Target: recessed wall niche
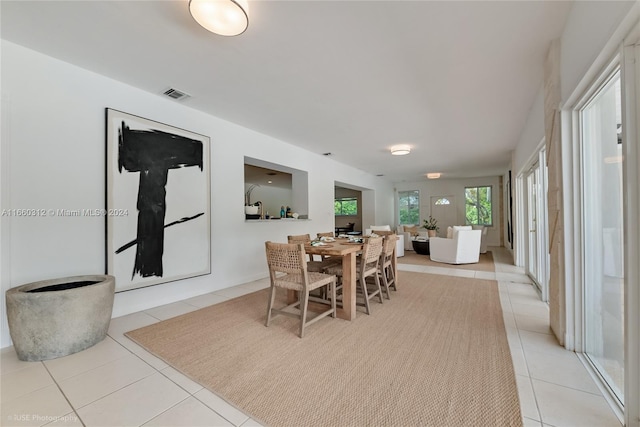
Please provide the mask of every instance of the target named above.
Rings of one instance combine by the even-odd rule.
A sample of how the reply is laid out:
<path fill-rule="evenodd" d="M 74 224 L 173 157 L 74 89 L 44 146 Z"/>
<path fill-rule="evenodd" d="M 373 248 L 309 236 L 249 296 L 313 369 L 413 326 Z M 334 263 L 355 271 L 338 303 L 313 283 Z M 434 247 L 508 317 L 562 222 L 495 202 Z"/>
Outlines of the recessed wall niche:
<path fill-rule="evenodd" d="M 281 207 L 290 207 L 292 213 L 297 213 L 300 219 L 308 219 L 308 172 L 249 157 L 244 157 L 244 181 L 245 203 L 256 204 L 259 200 L 262 204 L 264 213 L 279 219 Z"/>

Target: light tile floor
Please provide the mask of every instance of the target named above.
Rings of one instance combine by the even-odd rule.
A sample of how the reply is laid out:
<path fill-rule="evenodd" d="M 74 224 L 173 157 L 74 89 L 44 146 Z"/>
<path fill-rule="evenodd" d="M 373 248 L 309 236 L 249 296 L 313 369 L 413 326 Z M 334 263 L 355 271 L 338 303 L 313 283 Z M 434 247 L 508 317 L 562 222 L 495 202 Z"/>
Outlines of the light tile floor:
<path fill-rule="evenodd" d="M 531 281 L 522 268 L 512 265 L 512 258 L 507 249 L 492 247 L 496 272 L 467 271 L 448 268 L 410 265 L 398 264 L 400 270 L 498 280 L 501 304 L 517 382 L 524 426 L 548 427 L 588 427 L 622 427 L 620 423 L 576 354 L 559 346 L 549 327 L 549 306 L 542 302 Z"/>
<path fill-rule="evenodd" d="M 124 336 L 125 332 L 267 287 L 269 281 L 265 279 L 113 319 L 106 339 L 92 348 L 66 357 L 43 362 L 20 362 L 11 347 L 0 350 L 0 384 L 1 426 L 238 426 L 247 427 L 261 425 L 235 407 L 178 372 Z M 621 425 L 575 353 L 567 351 L 558 345 L 549 328 L 547 305 L 543 303 L 522 269 L 512 265 L 510 254 L 503 248 L 491 248 L 496 266 L 496 273 L 455 269 L 450 267 L 426 267 L 399 263 L 400 270 L 483 279 L 497 280 L 519 393 L 524 425 L 540 427 L 553 426 L 617 426 Z"/>

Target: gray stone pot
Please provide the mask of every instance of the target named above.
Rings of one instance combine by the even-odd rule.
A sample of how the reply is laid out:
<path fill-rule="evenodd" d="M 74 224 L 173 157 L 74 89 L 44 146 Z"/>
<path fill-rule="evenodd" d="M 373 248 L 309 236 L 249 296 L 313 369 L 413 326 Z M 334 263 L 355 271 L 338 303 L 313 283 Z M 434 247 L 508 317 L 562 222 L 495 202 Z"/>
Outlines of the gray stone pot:
<path fill-rule="evenodd" d="M 103 340 L 107 333 L 112 314 L 115 286 L 115 277 L 107 275 L 87 275 L 62 278 L 31 283 L 12 288 L 6 291 L 7 315 L 11 338 L 19 359 L 25 361 L 39 361 L 57 358 L 83 350 L 92 346 Z"/>

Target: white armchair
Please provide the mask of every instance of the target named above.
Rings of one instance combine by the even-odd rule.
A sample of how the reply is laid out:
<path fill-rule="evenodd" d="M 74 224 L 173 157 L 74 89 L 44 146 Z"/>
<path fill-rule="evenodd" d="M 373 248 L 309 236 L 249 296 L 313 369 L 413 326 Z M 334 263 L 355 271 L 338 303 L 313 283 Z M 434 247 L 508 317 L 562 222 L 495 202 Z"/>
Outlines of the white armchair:
<path fill-rule="evenodd" d="M 459 230 L 450 238 L 445 238 L 433 237 L 429 239 L 430 245 L 430 257 L 432 261 L 455 264 L 477 263 L 479 259 L 482 230 Z"/>

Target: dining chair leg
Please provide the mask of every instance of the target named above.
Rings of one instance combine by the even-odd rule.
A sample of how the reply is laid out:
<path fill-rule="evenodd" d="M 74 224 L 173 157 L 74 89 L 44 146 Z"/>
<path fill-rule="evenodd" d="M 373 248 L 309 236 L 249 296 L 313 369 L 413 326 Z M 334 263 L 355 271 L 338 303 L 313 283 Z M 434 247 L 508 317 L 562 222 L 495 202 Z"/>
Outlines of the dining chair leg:
<path fill-rule="evenodd" d="M 382 283 L 384 287 L 386 294 L 387 299 L 391 300 L 390 299 L 390 293 L 389 284 L 387 278 L 387 272 L 385 267 L 384 266 L 380 275 L 382 278 Z"/>
<path fill-rule="evenodd" d="M 388 267 L 388 279 L 389 289 L 394 288 L 392 289 L 397 290 L 396 287 L 396 276 L 395 271 L 393 267 L 393 265 L 392 265 Z"/>
<path fill-rule="evenodd" d="M 374 276 L 375 282 L 377 286 L 378 290 L 378 294 L 381 305 L 383 303 L 383 299 L 381 286 L 379 277 L 376 273 Z M 388 293 L 388 288 L 387 291 Z"/>
<path fill-rule="evenodd" d="M 360 284 L 362 289 L 366 311 L 366 314 L 370 315 L 370 311 L 369 298 L 367 288 L 366 281 L 364 277 L 360 278 Z"/>
<path fill-rule="evenodd" d="M 267 318 L 265 324 L 265 326 L 269 326 L 271 319 L 271 315 L 273 306 L 275 299 L 275 287 L 271 286 L 270 290 L 270 294 L 268 303 L 268 307 Z"/>
<path fill-rule="evenodd" d="M 304 330 L 306 325 L 306 320 L 308 303 L 309 299 L 309 293 L 305 291 L 303 296 L 301 295 L 302 302 L 301 300 L 300 305 L 301 316 L 300 333 L 300 338 L 303 338 L 304 334 Z"/>
<path fill-rule="evenodd" d="M 337 311 L 336 306 L 337 306 L 336 297 L 336 293 L 337 281 L 335 278 L 330 285 L 331 299 L 331 304 L 332 312 L 331 316 L 335 318 L 336 316 Z"/>
<path fill-rule="evenodd" d="M 389 270 L 389 275 L 390 279 L 389 282 L 389 286 L 391 289 L 392 287 L 394 291 L 397 291 L 396 284 L 396 274 L 393 267 L 394 266 L 390 266 L 388 272 Z"/>
<path fill-rule="evenodd" d="M 335 286 L 334 284 L 335 290 L 335 295 L 336 303 L 338 303 L 337 298 L 337 297 L 342 290 L 343 289 L 342 276 L 338 275 L 336 279 Z"/>

